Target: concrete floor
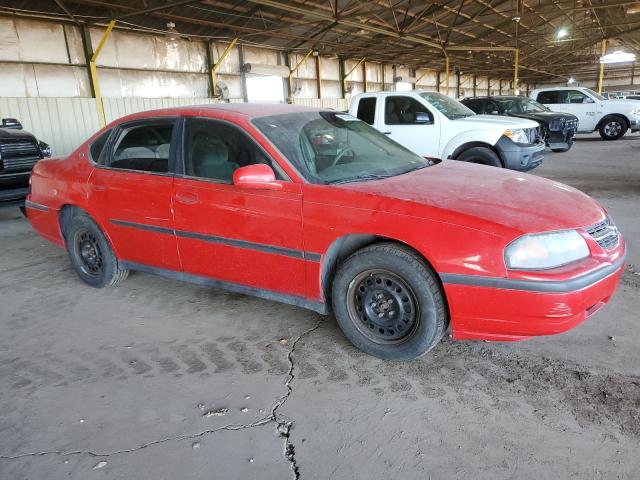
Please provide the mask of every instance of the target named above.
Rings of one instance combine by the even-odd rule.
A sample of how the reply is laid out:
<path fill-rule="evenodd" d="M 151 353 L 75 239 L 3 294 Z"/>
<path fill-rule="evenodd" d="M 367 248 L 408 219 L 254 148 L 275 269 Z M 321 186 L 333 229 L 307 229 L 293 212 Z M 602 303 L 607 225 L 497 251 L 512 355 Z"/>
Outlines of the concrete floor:
<path fill-rule="evenodd" d="M 640 295 L 640 223 L 640 134 L 605 143 L 595 136 L 581 137 L 569 154 L 548 154 L 544 166 L 534 172 L 584 189 L 607 206 L 629 242 L 628 262 L 618 294 L 608 307 L 570 333 L 513 344 L 445 341 L 423 360 L 403 364 L 384 362 L 360 353 L 347 343 L 333 320 L 289 306 L 140 274 L 133 275 L 117 289 L 94 290 L 81 283 L 69 266 L 65 253 L 34 234 L 16 210 L 0 210 L 0 479 L 290 479 L 353 479 L 358 478 L 459 479 L 637 478 L 640 467 Z"/>

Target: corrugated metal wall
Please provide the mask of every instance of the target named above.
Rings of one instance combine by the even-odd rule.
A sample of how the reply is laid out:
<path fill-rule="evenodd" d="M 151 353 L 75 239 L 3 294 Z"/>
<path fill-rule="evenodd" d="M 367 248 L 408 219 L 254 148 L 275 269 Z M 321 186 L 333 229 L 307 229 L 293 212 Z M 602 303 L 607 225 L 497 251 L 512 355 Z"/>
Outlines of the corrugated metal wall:
<path fill-rule="evenodd" d="M 0 118 L 16 118 L 21 121 L 25 130 L 29 131 L 51 146 L 54 155 L 66 155 L 75 149 L 90 136 L 99 129 L 98 112 L 95 98 L 56 98 L 0 97 Z M 104 98 L 103 103 L 107 123 L 123 116 L 141 111 L 188 105 L 210 104 L 216 101 L 211 98 Z"/>

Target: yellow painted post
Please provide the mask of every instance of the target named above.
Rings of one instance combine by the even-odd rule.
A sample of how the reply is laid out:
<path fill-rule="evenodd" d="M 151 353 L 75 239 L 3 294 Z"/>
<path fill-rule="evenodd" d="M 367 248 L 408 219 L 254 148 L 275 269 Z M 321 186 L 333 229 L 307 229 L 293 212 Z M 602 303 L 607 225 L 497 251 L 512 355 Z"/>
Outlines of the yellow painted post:
<path fill-rule="evenodd" d="M 305 55 L 296 65 L 293 69 L 291 69 L 288 80 L 289 84 L 289 90 L 290 100 L 292 104 L 293 102 L 293 98 L 292 85 L 293 87 L 292 77 L 293 75 L 299 68 L 309 57 L 312 53 L 313 51 L 311 48 Z"/>
<path fill-rule="evenodd" d="M 598 94 L 602 94 L 603 89 L 604 71 L 604 64 L 600 63 L 599 77 L 598 88 Z M 601 57 L 603 57 L 606 53 L 606 48 L 607 40 L 603 38 L 601 48 Z"/>
<path fill-rule="evenodd" d="M 363 75 L 363 91 L 366 93 L 368 89 L 367 80 L 366 61 L 363 61 L 362 63 Z"/>
<path fill-rule="evenodd" d="M 352 73 L 365 61 L 366 57 L 364 57 L 358 61 L 353 67 L 350 71 L 345 74 L 342 80 L 343 82 L 343 86 L 345 93 L 347 88 L 346 84 L 347 80 L 347 79 L 350 75 Z"/>
<path fill-rule="evenodd" d="M 104 109 L 101 95 L 99 85 L 96 65 L 95 63 L 104 45 L 116 23 L 116 19 L 112 19 L 110 22 L 90 60 L 90 68 L 91 80 L 98 110 L 99 122 L 101 128 L 106 125 Z"/>
<path fill-rule="evenodd" d="M 445 56 L 445 86 L 446 90 L 445 90 L 447 97 L 449 94 L 449 89 L 450 69 L 449 57 L 446 53 Z"/>
<path fill-rule="evenodd" d="M 518 82 L 519 54 L 519 49 L 517 48 L 513 51 L 515 52 L 514 65 L 513 89 L 513 95 L 518 95 L 519 90 L 518 86 Z"/>
<path fill-rule="evenodd" d="M 211 73 L 210 71 L 211 77 L 211 85 L 215 88 L 217 77 L 217 71 L 224 60 L 227 57 L 231 50 L 235 45 L 237 41 L 237 37 L 234 37 L 229 44 L 225 49 L 218 60 L 210 67 Z"/>

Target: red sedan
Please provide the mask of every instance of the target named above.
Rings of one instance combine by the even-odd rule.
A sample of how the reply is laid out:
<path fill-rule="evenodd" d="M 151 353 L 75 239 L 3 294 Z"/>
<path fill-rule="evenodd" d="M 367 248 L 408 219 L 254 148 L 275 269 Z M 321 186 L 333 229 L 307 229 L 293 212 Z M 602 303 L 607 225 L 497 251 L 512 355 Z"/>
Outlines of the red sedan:
<path fill-rule="evenodd" d="M 386 359 L 410 359 L 422 355 L 436 345 L 450 326 L 454 339 L 516 340 L 566 331 L 589 317 L 612 297 L 623 267 L 626 244 L 604 209 L 596 201 L 571 187 L 530 175 L 460 162 L 423 160 L 356 118 L 337 112 L 285 105 L 224 104 L 152 111 L 131 115 L 108 125 L 67 157 L 43 160 L 35 165 L 26 209 L 36 232 L 68 250 L 71 263 L 83 281 L 96 288 L 114 285 L 125 279 L 130 269 L 143 271 L 290 303 L 324 313 L 332 311 L 349 340 L 364 351 Z"/>

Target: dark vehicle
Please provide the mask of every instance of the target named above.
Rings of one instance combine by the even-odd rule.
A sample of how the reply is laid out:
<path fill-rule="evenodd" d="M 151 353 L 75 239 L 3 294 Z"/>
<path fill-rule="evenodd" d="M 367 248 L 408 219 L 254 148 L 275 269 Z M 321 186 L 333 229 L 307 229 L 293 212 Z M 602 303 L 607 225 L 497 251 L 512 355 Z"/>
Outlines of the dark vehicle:
<path fill-rule="evenodd" d="M 51 149 L 46 143 L 37 140 L 33 134 L 22 130 L 22 125 L 18 120 L 11 118 L 4 118 L 0 127 L 0 207 L 15 206 L 23 207 L 28 191 L 30 174 L 33 167 L 38 160 L 51 156 Z"/>
<path fill-rule="evenodd" d="M 554 152 L 564 152 L 569 150 L 574 143 L 579 119 L 574 115 L 568 113 L 554 112 L 545 106 L 530 98 L 518 96 L 494 96 L 492 97 L 475 97 L 462 100 L 463 104 L 478 114 L 503 115 L 529 119 L 537 121 L 542 127 L 546 145 Z"/>

